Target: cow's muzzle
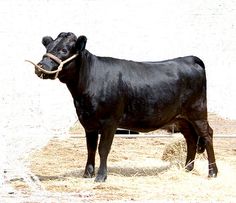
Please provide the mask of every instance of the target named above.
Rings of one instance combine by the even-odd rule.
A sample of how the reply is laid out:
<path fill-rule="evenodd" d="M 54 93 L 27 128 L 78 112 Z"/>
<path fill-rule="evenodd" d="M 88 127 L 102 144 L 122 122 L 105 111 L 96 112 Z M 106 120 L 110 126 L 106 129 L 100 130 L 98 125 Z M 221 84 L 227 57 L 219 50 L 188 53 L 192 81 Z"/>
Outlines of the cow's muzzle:
<path fill-rule="evenodd" d="M 48 57 L 54 61 L 59 64 L 59 65 L 56 70 L 50 71 L 44 69 L 43 66 L 44 65 L 39 64 L 35 64 L 35 63 L 29 60 L 25 60 L 25 61 L 30 63 L 34 65 L 35 69 L 37 70 L 37 74 L 40 78 L 44 78 L 45 75 L 50 75 L 55 74 L 54 79 L 56 79 L 57 78 L 59 73 L 63 68 L 64 64 L 65 64 L 71 61 L 77 57 L 78 55 L 79 54 L 75 54 L 67 59 L 63 61 L 57 57 L 50 53 L 46 53 L 44 56 L 44 57 Z"/>

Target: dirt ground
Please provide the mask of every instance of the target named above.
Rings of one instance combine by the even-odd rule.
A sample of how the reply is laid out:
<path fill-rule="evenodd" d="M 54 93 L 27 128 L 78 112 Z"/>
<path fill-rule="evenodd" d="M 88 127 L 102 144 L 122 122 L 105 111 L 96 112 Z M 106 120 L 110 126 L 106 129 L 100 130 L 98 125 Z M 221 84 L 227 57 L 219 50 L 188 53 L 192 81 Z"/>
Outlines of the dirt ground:
<path fill-rule="evenodd" d="M 236 176 L 236 138 L 228 138 L 236 133 L 236 121 L 226 120 L 221 118 L 214 114 L 210 114 L 209 119 L 216 135 L 223 135 L 228 137 L 226 138 L 215 138 L 214 143 L 216 157 L 219 170 L 219 174 L 217 178 L 213 179 L 208 179 L 207 161 L 204 154 L 197 157 L 195 163 L 195 169 L 187 174 L 181 164 L 185 158 L 185 153 L 180 151 L 178 164 L 171 164 L 162 160 L 163 152 L 168 145 L 180 139 L 179 134 L 172 136 L 175 138 L 160 137 L 162 138 L 127 138 L 115 137 L 109 157 L 108 164 L 108 180 L 104 183 L 95 183 L 94 178 L 90 179 L 86 179 L 82 178 L 83 173 L 86 160 L 86 147 L 85 138 L 74 134 L 69 137 L 63 139 L 56 137 L 51 140 L 46 147 L 33 153 L 29 158 L 32 172 L 38 176 L 46 190 L 53 192 L 77 194 L 77 201 L 106 201 L 110 200 L 135 201 L 153 200 L 168 201 L 194 201 L 198 202 L 207 201 L 232 202 L 236 201 L 236 188 L 235 184 Z M 11 182 L 15 187 L 21 190 L 27 190 L 27 187 L 21 180 Z M 96 161 L 96 169 L 99 164 L 99 158 L 97 154 Z"/>

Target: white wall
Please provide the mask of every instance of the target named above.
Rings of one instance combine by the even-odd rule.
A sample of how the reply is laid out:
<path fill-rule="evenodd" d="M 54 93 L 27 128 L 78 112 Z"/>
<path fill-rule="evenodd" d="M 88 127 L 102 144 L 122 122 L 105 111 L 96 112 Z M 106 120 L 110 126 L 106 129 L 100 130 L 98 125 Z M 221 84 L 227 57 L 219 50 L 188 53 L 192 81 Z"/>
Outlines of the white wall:
<path fill-rule="evenodd" d="M 20 0 L 0 1 L 0 38 L 1 42 L 0 57 L 0 81 L 1 85 L 0 104 L 1 114 L 0 125 L 12 131 L 39 132 L 53 128 L 55 131 L 65 129 L 76 121 L 76 116 L 70 95 L 65 86 L 58 81 L 41 81 L 34 74 L 33 68 L 24 62 L 24 59 L 31 59 L 38 62 L 45 51 L 40 39 L 47 34 L 56 37 L 61 31 L 71 31 L 78 35 L 85 34 L 88 38 L 87 49 L 94 54 L 137 60 L 159 60 L 187 55 L 196 55 L 203 59 L 207 68 L 208 84 L 208 96 L 209 110 L 231 118 L 236 118 L 236 81 L 235 77 L 236 59 L 235 55 L 236 51 L 236 1 L 232 0 L 197 0 L 142 0 L 138 1 L 126 0 L 111 1 L 107 0 L 72 0 L 68 1 L 62 0 Z"/>

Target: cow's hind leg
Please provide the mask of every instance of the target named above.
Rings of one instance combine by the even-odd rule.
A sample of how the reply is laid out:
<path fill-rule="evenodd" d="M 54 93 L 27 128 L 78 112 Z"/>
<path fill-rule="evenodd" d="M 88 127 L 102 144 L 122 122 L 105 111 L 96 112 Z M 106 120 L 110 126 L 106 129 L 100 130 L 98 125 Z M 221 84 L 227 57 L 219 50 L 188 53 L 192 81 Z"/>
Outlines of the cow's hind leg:
<path fill-rule="evenodd" d="M 215 160 L 215 156 L 213 146 L 213 131 L 211 127 L 209 125 L 207 120 L 205 119 L 200 119 L 202 120 L 197 120 L 191 121 L 195 130 L 200 137 L 204 138 L 206 147 L 207 155 L 208 155 L 209 169 L 209 177 L 216 177 L 218 172 L 217 166 Z"/>
<path fill-rule="evenodd" d="M 197 143 L 198 137 L 191 123 L 186 120 L 181 118 L 176 121 L 176 125 L 178 126 L 179 130 L 183 135 L 186 141 L 187 145 L 187 154 L 185 166 L 188 171 L 191 171 L 194 167 L 194 161 L 196 153 L 197 147 Z"/>
<path fill-rule="evenodd" d="M 86 132 L 86 136 L 87 150 L 87 163 L 85 169 L 85 171 L 83 177 L 86 178 L 92 178 L 95 174 L 95 157 L 97 148 L 98 136 L 98 132 L 96 131 L 94 132 Z"/>

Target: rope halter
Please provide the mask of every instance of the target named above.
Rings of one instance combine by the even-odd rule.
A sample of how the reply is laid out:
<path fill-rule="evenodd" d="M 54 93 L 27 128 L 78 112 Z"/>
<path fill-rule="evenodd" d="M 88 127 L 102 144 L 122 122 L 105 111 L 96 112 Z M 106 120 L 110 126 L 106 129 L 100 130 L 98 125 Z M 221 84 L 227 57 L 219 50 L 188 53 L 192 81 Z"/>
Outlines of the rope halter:
<path fill-rule="evenodd" d="M 33 62 L 29 60 L 25 60 L 25 61 L 30 63 L 33 64 L 38 71 L 42 72 L 41 77 L 40 75 L 41 79 L 43 77 L 43 73 L 48 74 L 55 74 L 54 80 L 55 79 L 57 78 L 59 73 L 63 68 L 64 64 L 65 64 L 71 61 L 77 57 L 78 55 L 79 54 L 75 54 L 70 57 L 67 59 L 63 61 L 54 55 L 50 53 L 46 53 L 43 57 L 48 57 L 54 61 L 59 64 L 59 65 L 56 70 L 50 71 L 46 70 L 41 67 L 43 67 L 42 65 L 38 65 Z"/>

